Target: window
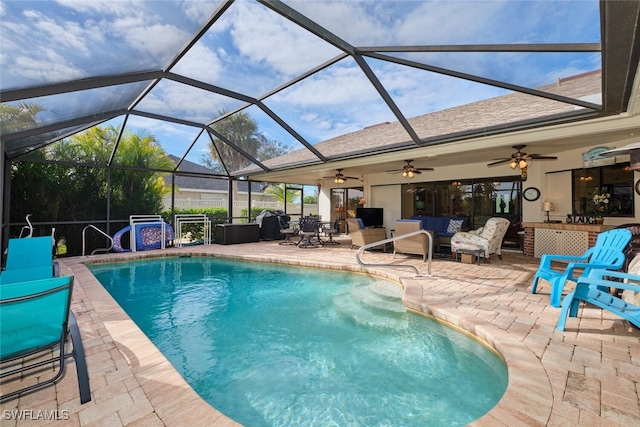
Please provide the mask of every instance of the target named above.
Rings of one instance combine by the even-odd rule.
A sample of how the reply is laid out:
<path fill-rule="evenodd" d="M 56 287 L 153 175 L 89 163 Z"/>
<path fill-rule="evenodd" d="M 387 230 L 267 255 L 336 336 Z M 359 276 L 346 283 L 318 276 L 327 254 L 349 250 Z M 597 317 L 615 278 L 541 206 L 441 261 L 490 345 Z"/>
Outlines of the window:
<path fill-rule="evenodd" d="M 522 185 L 519 178 L 508 177 L 481 179 L 454 181 L 443 181 L 431 183 L 417 183 L 403 184 L 402 217 L 407 218 L 415 215 L 438 216 L 466 216 L 472 229 L 483 226 L 487 219 L 494 216 L 505 217 L 513 223 L 521 222 L 520 194 Z"/>
<path fill-rule="evenodd" d="M 611 197 L 610 209 L 606 216 L 630 217 L 634 216 L 634 210 L 633 171 L 630 170 L 629 163 L 621 163 L 619 164 L 574 170 L 572 172 L 572 206 L 573 214 L 577 216 L 593 216 L 593 195 L 598 194 L 609 193 Z"/>

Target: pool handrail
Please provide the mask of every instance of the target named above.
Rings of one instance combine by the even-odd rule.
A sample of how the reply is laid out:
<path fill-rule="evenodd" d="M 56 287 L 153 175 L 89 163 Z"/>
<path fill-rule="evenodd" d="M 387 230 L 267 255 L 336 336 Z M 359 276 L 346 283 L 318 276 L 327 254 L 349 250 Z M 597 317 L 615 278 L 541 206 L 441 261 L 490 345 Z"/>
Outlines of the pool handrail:
<path fill-rule="evenodd" d="M 109 252 L 113 247 L 113 242 L 114 244 L 113 238 L 95 226 L 91 224 L 83 228 L 82 234 L 82 256 L 86 256 L 86 231 L 89 227 L 97 231 L 106 237 L 110 243 L 108 248 L 100 248 L 94 249 L 91 253 L 92 256 L 99 251 L 105 251 L 105 253 Z"/>
<path fill-rule="evenodd" d="M 431 265 L 433 253 L 433 237 L 427 230 L 420 230 L 396 236 L 375 242 L 363 245 L 364 246 L 359 247 L 356 253 L 356 259 L 359 265 L 366 267 L 373 266 L 379 266 L 399 268 L 409 268 L 414 270 L 417 277 L 425 276 L 420 274 L 418 269 L 412 265 L 381 263 L 368 264 L 361 261 L 360 255 L 367 249 L 396 241 L 405 238 L 414 236 L 420 234 L 426 234 L 429 240 L 429 244 L 427 260 L 427 272 L 426 276 L 431 276 Z"/>

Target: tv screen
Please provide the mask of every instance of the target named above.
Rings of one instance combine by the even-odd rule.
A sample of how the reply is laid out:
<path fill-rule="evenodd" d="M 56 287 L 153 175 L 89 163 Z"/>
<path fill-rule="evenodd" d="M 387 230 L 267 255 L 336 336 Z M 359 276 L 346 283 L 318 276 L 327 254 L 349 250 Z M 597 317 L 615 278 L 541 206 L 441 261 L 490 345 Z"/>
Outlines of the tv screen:
<path fill-rule="evenodd" d="M 356 217 L 361 219 L 366 227 L 383 227 L 383 208 L 356 208 Z"/>

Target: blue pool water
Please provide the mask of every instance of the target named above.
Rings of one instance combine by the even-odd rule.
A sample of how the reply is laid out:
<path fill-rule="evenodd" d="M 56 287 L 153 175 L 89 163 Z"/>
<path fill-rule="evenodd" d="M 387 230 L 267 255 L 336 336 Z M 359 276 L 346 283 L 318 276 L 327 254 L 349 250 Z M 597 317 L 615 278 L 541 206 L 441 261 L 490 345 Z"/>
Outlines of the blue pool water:
<path fill-rule="evenodd" d="M 450 426 L 465 425 L 486 413 L 499 401 L 507 386 L 507 371 L 503 361 L 492 352 L 469 337 L 430 319 L 404 311 L 398 285 L 365 275 L 209 258 L 167 258 L 88 266 L 94 275 L 200 395 L 221 412 L 247 426 L 319 425 L 360 426 Z"/>

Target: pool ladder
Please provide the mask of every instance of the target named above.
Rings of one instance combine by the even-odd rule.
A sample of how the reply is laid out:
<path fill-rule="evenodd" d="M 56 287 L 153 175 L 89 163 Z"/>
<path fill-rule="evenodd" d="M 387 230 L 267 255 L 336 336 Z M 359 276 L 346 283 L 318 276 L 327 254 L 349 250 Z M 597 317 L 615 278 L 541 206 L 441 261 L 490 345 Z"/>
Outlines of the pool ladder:
<path fill-rule="evenodd" d="M 112 249 L 113 245 L 113 239 L 107 234 L 95 226 L 90 224 L 85 227 L 82 232 L 82 240 L 83 244 L 82 249 L 82 256 L 86 256 L 86 233 L 87 229 L 93 229 L 97 231 L 108 239 L 109 243 L 109 248 L 99 248 L 92 251 L 90 255 L 94 255 L 97 253 L 108 253 Z"/>
<path fill-rule="evenodd" d="M 427 272 L 426 276 L 431 276 L 431 266 L 433 251 L 433 236 L 425 230 L 419 230 L 413 232 L 396 236 L 361 246 L 356 253 L 356 259 L 359 265 L 367 267 L 374 266 L 380 266 L 398 268 L 407 268 L 415 270 L 416 277 L 425 276 L 420 274 L 419 270 L 413 265 L 381 263 L 366 263 L 362 262 L 360 255 L 367 249 L 396 241 L 405 238 L 414 236 L 420 234 L 426 234 L 429 240 L 427 262 Z"/>

